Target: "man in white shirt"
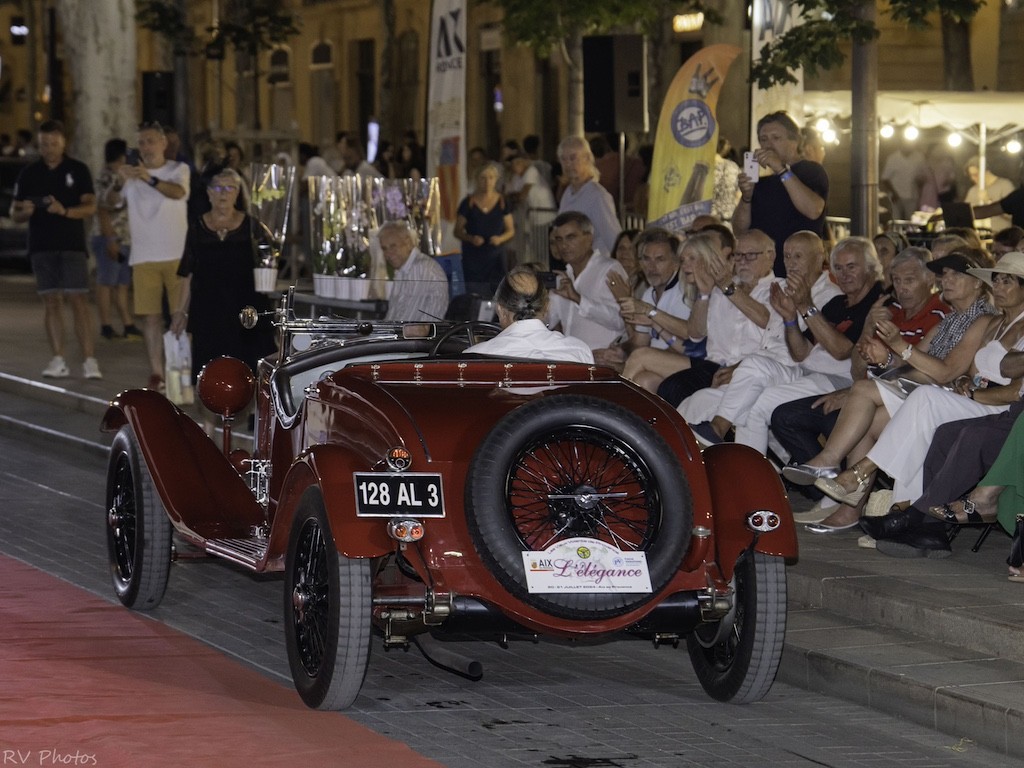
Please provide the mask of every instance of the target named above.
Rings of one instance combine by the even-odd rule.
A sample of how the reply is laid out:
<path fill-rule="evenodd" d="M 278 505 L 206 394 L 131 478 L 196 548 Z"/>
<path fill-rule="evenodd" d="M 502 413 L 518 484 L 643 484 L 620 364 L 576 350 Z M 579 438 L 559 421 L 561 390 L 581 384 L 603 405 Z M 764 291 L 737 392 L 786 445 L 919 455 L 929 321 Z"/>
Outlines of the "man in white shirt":
<path fill-rule="evenodd" d="M 132 246 L 129 262 L 133 268 L 134 313 L 143 321 L 143 333 L 151 369 L 149 387 L 163 390 L 163 340 L 162 294 L 166 291 L 169 306 L 176 307 L 181 283 L 177 271 L 184 249 L 187 231 L 187 202 L 190 179 L 188 164 L 165 159 L 166 137 L 160 123 L 143 123 L 138 130 L 138 162 L 124 164 L 119 171 L 124 180 L 123 195 L 126 201 Z"/>
<path fill-rule="evenodd" d="M 394 270 L 394 286 L 390 296 L 388 310 L 384 319 L 388 321 L 424 321 L 444 318 L 449 300 L 447 279 L 443 269 L 433 258 L 421 252 L 416 245 L 417 237 L 404 221 L 388 221 L 380 228 L 378 237 L 384 258 Z"/>
<path fill-rule="evenodd" d="M 559 212 L 575 211 L 583 214 L 591 221 L 595 246 L 605 254 L 611 254 L 617 237 L 622 229 L 615 212 L 614 200 L 599 182 L 599 174 L 594 164 L 594 157 L 587 141 L 581 136 L 571 136 L 563 139 L 558 148 L 558 157 L 570 185 L 563 192 L 559 205 Z"/>
<path fill-rule="evenodd" d="M 664 354 L 679 360 L 680 354 L 673 348 L 677 337 L 663 325 L 673 319 L 685 321 L 689 317 L 690 309 L 684 298 L 680 276 L 680 238 L 665 229 L 654 227 L 643 230 L 635 244 L 641 269 L 648 287 L 639 300 L 633 296 L 629 285 L 618 280 L 615 274 L 609 275 L 609 287 L 618 300 L 621 314 L 628 330 L 628 337 L 623 344 L 598 352 L 595 356 L 599 362 L 622 371 L 628 357 L 636 368 L 638 358 Z M 628 375 L 626 377 L 643 386 L 641 382 Z"/>
<path fill-rule="evenodd" d="M 775 254 L 773 240 L 761 230 L 752 229 L 739 236 L 729 263 L 721 260 L 705 265 L 699 261 L 694 273 L 698 292 L 688 323 L 691 340 L 707 337 L 707 351 L 705 359 L 690 360 L 690 367 L 666 378 L 658 388 L 658 394 L 675 406 L 699 390 L 728 384 L 736 368 L 743 359 L 755 354 L 778 357 L 787 355 L 781 324 L 769 305 L 770 287 L 774 279 L 773 269 Z"/>
<path fill-rule="evenodd" d="M 701 390 L 688 398 L 679 406 L 679 411 L 691 425 L 699 442 L 705 445 L 720 442 L 731 428 L 736 428 L 736 441 L 766 452 L 768 443 L 768 425 L 765 421 L 752 420 L 748 428 L 747 417 L 767 388 L 791 382 L 803 376 L 807 371 L 793 360 L 788 351 L 777 351 L 773 355 L 754 354 L 741 361 L 728 384 L 721 387 Z M 825 250 L 821 238 L 811 231 L 799 231 L 785 240 L 784 256 L 788 283 L 800 279 L 811 286 L 811 294 L 816 306 L 822 306 L 842 292 L 824 269 Z M 826 355 L 829 361 L 807 360 L 811 371 L 821 367 L 840 375 L 849 370 L 849 361 L 837 361 Z M 784 338 L 783 318 L 776 312 L 772 312 L 771 321 L 775 327 L 770 332 Z"/>
<path fill-rule="evenodd" d="M 575 211 L 567 211 L 554 219 L 552 231 L 552 243 L 555 255 L 566 264 L 566 272 L 556 272 L 558 279 L 552 298 L 548 318 L 550 327 L 560 328 L 564 334 L 583 340 L 591 349 L 602 349 L 615 343 L 625 333 L 625 324 L 620 314 L 618 302 L 608 286 L 608 275 L 615 272 L 622 280 L 628 279 L 625 270 L 619 262 L 606 255 L 594 246 L 594 233 L 592 224 L 587 216 Z"/>
<path fill-rule="evenodd" d="M 464 354 L 484 354 L 492 356 L 513 357 L 587 363 L 594 364 L 592 350 L 580 340 L 548 329 L 542 319 L 547 309 L 548 293 L 536 272 L 530 267 L 515 267 L 501 281 L 495 295 L 499 322 L 503 330 L 494 338 L 474 345 L 464 350 Z"/>

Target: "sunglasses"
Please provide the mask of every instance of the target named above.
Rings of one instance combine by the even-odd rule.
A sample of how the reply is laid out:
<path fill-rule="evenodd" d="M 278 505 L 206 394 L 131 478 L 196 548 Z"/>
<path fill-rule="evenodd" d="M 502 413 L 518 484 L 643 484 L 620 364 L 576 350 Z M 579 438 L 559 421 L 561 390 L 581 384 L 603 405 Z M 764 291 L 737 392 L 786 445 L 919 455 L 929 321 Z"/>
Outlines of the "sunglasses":
<path fill-rule="evenodd" d="M 212 185 L 207 188 L 214 192 L 222 193 L 235 191 L 239 190 L 237 186 L 225 185 Z"/>
<path fill-rule="evenodd" d="M 164 127 L 158 121 L 146 121 L 139 124 L 138 129 L 139 131 L 148 130 L 156 131 L 162 134 L 164 133 Z"/>

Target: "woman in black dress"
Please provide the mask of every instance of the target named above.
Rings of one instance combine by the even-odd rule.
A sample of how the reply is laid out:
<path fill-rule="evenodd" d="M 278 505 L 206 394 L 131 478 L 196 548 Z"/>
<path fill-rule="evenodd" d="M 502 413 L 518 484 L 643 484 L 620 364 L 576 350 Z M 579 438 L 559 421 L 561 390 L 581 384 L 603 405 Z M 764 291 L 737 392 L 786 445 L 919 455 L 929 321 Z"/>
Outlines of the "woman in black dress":
<path fill-rule="evenodd" d="M 266 316 L 262 318 L 256 328 L 247 331 L 239 321 L 239 311 L 248 304 L 263 312 L 271 309 L 268 297 L 255 291 L 253 274 L 254 254 L 250 218 L 239 204 L 240 196 L 244 201 L 244 184 L 237 172 L 228 167 L 212 178 L 207 190 L 212 209 L 190 221 L 185 250 L 177 273 L 184 278 L 179 306 L 172 316 L 171 330 L 177 334 L 187 330 L 191 335 L 193 381 L 208 362 L 224 354 L 244 361 L 255 372 L 258 360 L 275 351 L 273 328 Z M 204 414 L 207 431 L 212 432 L 213 420 Z"/>

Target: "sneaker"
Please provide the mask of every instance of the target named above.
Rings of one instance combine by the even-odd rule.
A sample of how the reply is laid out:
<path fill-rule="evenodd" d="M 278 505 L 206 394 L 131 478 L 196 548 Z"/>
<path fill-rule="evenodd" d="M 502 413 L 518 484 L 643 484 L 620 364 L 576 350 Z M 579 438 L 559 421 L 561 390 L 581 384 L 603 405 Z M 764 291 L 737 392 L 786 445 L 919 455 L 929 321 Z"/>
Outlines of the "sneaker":
<path fill-rule="evenodd" d="M 100 334 L 104 339 L 108 340 L 112 340 L 118 338 L 113 329 L 110 325 L 102 325 L 100 330 Z"/>
<path fill-rule="evenodd" d="M 98 365 L 97 360 L 93 357 L 89 357 L 84 360 L 83 365 L 83 376 L 87 379 L 102 379 L 103 377 Z"/>
<path fill-rule="evenodd" d="M 713 429 L 710 421 L 704 421 L 697 424 L 691 424 L 689 425 L 698 443 L 704 448 L 724 442 Z"/>
<path fill-rule="evenodd" d="M 139 340 L 143 339 L 143 333 L 133 324 L 125 326 L 123 339 L 127 340 Z"/>
<path fill-rule="evenodd" d="M 65 378 L 69 376 L 70 372 L 63 357 L 58 355 L 53 357 L 50 362 L 42 372 L 42 376 L 48 378 Z"/>
<path fill-rule="evenodd" d="M 160 393 L 165 393 L 166 389 L 164 379 L 160 374 L 151 374 L 148 383 L 147 388 Z"/>

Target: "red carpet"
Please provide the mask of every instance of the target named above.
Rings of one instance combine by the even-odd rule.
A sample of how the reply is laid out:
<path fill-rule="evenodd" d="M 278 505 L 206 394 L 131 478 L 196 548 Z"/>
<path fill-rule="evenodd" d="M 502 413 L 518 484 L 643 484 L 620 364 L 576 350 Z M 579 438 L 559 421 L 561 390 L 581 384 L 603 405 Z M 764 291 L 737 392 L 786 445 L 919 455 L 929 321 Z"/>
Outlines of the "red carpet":
<path fill-rule="evenodd" d="M 403 744 L 377 734 L 335 713 L 316 712 L 305 708 L 294 691 L 265 678 L 186 635 L 109 603 L 22 563 L 0 555 L 0 765 L 90 765 L 105 768 L 164 766 L 361 766 L 400 765 L 404 768 L 438 768 L 439 764 L 419 756 Z"/>

